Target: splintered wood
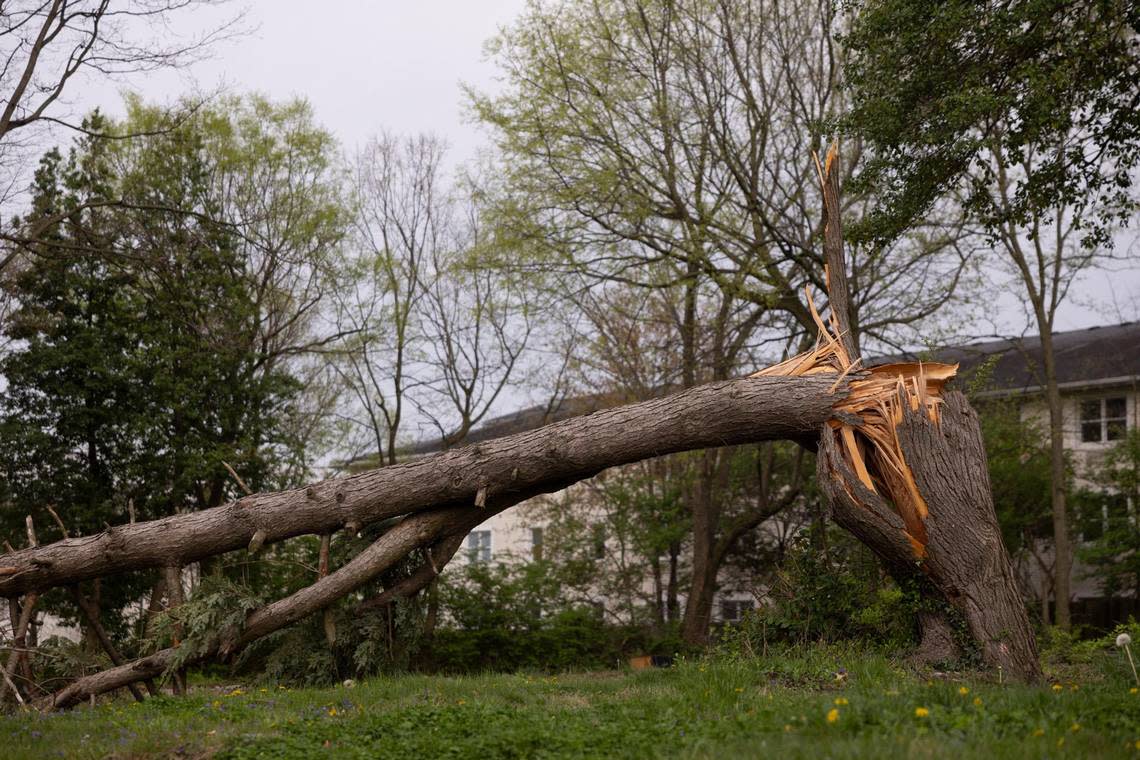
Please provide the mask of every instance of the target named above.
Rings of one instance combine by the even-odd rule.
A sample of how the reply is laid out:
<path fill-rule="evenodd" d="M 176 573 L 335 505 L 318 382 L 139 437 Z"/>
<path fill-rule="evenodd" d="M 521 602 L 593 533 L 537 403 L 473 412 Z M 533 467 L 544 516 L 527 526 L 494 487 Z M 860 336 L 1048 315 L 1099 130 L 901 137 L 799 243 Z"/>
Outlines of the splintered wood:
<path fill-rule="evenodd" d="M 906 536 L 914 550 L 916 559 L 924 558 L 927 539 L 925 524 L 928 509 L 903 454 L 898 434 L 905 410 L 922 411 L 936 424 L 940 422 L 941 390 L 956 373 L 958 365 L 919 362 L 893 363 L 863 369 L 859 358 L 851 359 L 833 314 L 827 326 L 816 309 L 809 289 L 806 301 L 820 332 L 813 349 L 757 372 L 751 376 L 794 376 L 835 375 L 837 387 L 842 379 L 848 378 L 849 394 L 834 405 L 839 418 L 830 420 L 827 426 L 840 445 L 845 461 L 865 489 L 891 502 L 906 526 Z M 843 482 L 843 486 L 857 504 L 862 502 L 849 483 Z"/>

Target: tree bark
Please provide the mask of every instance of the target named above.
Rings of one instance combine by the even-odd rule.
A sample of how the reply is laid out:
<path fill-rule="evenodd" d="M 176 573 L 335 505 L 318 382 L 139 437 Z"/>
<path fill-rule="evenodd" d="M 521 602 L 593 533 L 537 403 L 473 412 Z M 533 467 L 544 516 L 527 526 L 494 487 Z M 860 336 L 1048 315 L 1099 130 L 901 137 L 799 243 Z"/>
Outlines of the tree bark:
<path fill-rule="evenodd" d="M 864 399 L 858 407 L 860 420 L 825 426 L 818 439 L 817 474 L 821 490 L 829 497 L 835 520 L 876 552 L 897 577 L 911 573 L 916 565 L 947 600 L 962 612 L 986 662 L 1021 680 L 1032 682 L 1042 678 L 1035 641 L 993 507 L 986 456 L 977 416 L 965 397 L 955 391 L 938 396 L 941 386 L 919 366 L 908 376 L 903 368 L 878 367 L 881 382 L 872 392 L 853 384 L 852 397 Z M 826 362 L 848 374 L 861 360 L 852 330 L 838 213 L 838 149 L 833 145 L 820 172 L 825 209 L 825 248 L 829 278 L 831 337 L 821 323 L 821 331 L 830 342 Z M 949 625 L 928 615 L 922 621 L 925 638 L 946 639 Z"/>
<path fill-rule="evenodd" d="M 1069 533 L 1067 504 L 1066 467 L 1064 447 L 1064 433 L 1063 404 L 1057 379 L 1055 354 L 1052 341 L 1051 322 L 1043 321 L 1040 315 L 1039 322 L 1047 401 L 1050 419 L 1050 439 L 1051 505 L 1055 555 L 1053 571 L 1054 577 L 1054 623 L 1064 630 L 1069 630 L 1071 623 L 1070 607 L 1072 552 Z"/>
<path fill-rule="evenodd" d="M 509 495 L 542 490 L 553 484 L 577 482 L 606 468 L 678 451 L 765 440 L 811 437 L 832 414 L 832 404 L 847 391 L 842 384 L 833 389 L 834 378 L 743 378 L 704 385 L 670 396 L 559 422 L 538 429 L 345 478 L 327 480 L 296 490 L 252 495 L 212 509 L 111 528 L 95 536 L 73 538 L 0 556 L 0 596 L 12 596 L 121 572 L 193 562 L 248 546 L 257 535 L 263 545 L 300 535 L 333 532 L 349 525 L 357 527 L 421 510 L 473 504 L 478 493 Z"/>
<path fill-rule="evenodd" d="M 1029 623 L 994 512 L 983 443 L 977 416 L 961 393 L 945 393 L 940 422 L 932 422 L 923 410 L 913 411 L 907 405 L 898 432 L 901 449 L 927 506 L 924 545 L 916 547 L 911 529 L 883 498 L 866 488 L 844 460 L 836 435 L 821 435 L 817 464 L 820 485 L 831 501 L 834 519 L 878 554 L 890 567 L 905 573 L 917 566 L 948 601 L 960 610 L 987 663 L 1001 668 L 1012 677 L 1031 682 L 1041 678 L 1034 635 Z"/>
<path fill-rule="evenodd" d="M 165 585 L 168 610 L 180 607 L 184 600 L 182 581 L 182 566 L 178 564 L 164 566 Z M 186 673 L 185 668 L 179 668 L 172 675 L 172 687 L 175 695 L 184 695 L 186 691 Z M 173 633 L 173 641 L 175 648 L 180 645 L 183 634 L 183 626 L 179 623 L 174 626 Z"/>

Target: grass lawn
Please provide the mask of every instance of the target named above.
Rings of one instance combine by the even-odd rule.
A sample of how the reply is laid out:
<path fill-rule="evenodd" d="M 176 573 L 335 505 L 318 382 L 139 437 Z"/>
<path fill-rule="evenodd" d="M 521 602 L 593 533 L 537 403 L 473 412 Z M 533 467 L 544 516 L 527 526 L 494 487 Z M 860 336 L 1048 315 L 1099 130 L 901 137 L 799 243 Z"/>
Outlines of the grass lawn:
<path fill-rule="evenodd" d="M 682 663 L 670 669 L 635 672 L 491 675 L 471 677 L 402 676 L 325 689 L 295 689 L 255 685 L 224 689 L 202 684 L 186 698 L 159 697 L 141 706 L 121 699 L 60 714 L 0 717 L 0 758 L 161 757 L 274 758 L 296 757 L 427 758 L 445 757 L 514 758 L 552 757 L 825 758 L 981 758 L 1140 757 L 1140 695 L 1131 686 L 1131 675 L 1116 667 L 1052 675 L 1061 683 L 1033 688 L 998 683 L 987 675 L 957 674 L 937 678 L 918 675 L 885 658 L 823 648 L 804 654 L 749 660 L 711 659 Z"/>

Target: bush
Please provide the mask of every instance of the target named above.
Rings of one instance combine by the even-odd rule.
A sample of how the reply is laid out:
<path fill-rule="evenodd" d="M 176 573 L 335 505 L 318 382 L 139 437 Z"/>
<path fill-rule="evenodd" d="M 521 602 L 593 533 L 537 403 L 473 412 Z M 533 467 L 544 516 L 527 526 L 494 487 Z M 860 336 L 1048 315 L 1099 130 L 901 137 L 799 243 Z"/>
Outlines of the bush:
<path fill-rule="evenodd" d="M 862 641 L 876 649 L 896 649 L 910 646 L 917 642 L 917 613 L 926 603 L 916 589 L 902 589 L 882 571 L 879 562 L 867 549 L 845 533 L 834 530 L 829 532 L 825 546 L 812 542 L 806 533 L 795 541 L 785 558 L 768 593 L 769 603 L 746 615 L 740 624 L 725 627 L 721 633 L 722 649 L 758 654 L 771 645 L 799 645 L 814 642 Z"/>
<path fill-rule="evenodd" d="M 495 564 L 472 563 L 456 570 L 440 588 L 442 624 L 432 638 L 422 669 L 451 673 L 528 669 L 548 671 L 616 666 L 630 653 L 641 653 L 659 645 L 647 628 L 606 625 L 601 612 L 586 600 L 567 599 L 553 564 L 541 561 L 527 563 Z"/>

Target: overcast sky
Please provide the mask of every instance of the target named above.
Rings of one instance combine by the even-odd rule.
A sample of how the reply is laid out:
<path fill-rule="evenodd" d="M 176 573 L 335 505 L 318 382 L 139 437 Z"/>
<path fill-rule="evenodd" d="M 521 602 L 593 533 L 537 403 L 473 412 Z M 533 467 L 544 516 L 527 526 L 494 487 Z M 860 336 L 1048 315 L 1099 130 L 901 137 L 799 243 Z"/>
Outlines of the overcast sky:
<path fill-rule="evenodd" d="M 299 95 L 311 101 L 318 120 L 336 134 L 349 152 L 382 128 L 404 133 L 433 132 L 448 139 L 452 162 L 469 160 L 485 141 L 478 127 L 464 121 L 461 82 L 483 89 L 494 88 L 494 67 L 483 55 L 484 42 L 522 10 L 526 0 L 321 0 L 254 0 L 245 4 L 250 34 L 217 46 L 212 57 L 184 71 L 161 73 L 116 84 L 95 80 L 71 97 L 77 111 L 98 105 L 114 114 L 121 113 L 119 92 L 125 85 L 151 99 L 167 103 L 196 88 L 207 91 L 222 85 L 234 92 L 256 91 L 278 99 Z M 1140 275 L 1136 271 L 1092 274 L 1072 292 L 1056 326 L 1062 330 L 1140 318 Z M 1023 326 L 1019 292 L 1009 290 L 989 312 L 998 314 L 1000 330 L 1018 332 Z M 209 29 L 240 6 L 232 6 L 214 16 L 201 12 L 192 22 Z M 1134 230 L 1120 237 L 1119 252 L 1140 256 Z M 980 324 L 974 333 L 990 332 L 994 327 Z"/>
<path fill-rule="evenodd" d="M 257 91 L 278 100 L 299 95 L 311 101 L 319 121 L 336 134 L 349 151 L 383 128 L 405 133 L 434 132 L 448 139 L 456 162 L 470 158 L 481 141 L 477 128 L 463 121 L 461 83 L 466 82 L 485 89 L 493 86 L 493 66 L 483 57 L 483 43 L 524 9 L 525 0 L 320 0 L 255 0 L 245 3 L 245 23 L 253 32 L 215 47 L 212 57 L 185 70 L 132 78 L 121 84 L 93 81 L 81 96 L 83 106 L 99 105 L 113 113 L 121 113 L 119 90 L 126 86 L 153 100 L 170 101 L 197 87 L 206 92 L 222 84 L 234 92 Z M 239 5 L 199 14 L 192 22 L 206 29 L 231 16 Z"/>

